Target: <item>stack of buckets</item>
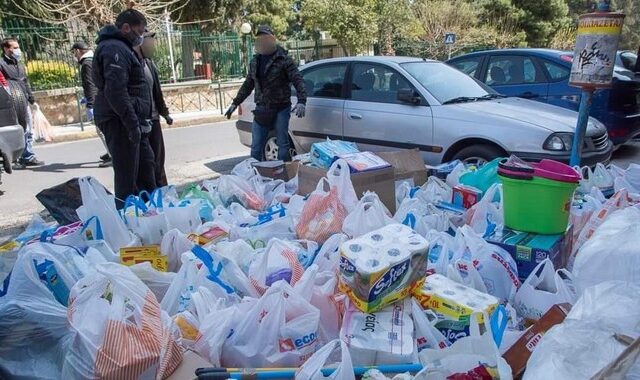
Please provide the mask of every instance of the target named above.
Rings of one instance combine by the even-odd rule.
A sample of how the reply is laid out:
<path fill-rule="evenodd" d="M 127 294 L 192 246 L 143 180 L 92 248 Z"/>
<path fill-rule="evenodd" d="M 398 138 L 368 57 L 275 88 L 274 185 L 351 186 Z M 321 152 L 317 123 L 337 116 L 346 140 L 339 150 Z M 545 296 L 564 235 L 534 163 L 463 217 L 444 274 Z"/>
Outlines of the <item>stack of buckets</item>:
<path fill-rule="evenodd" d="M 581 176 L 576 170 L 569 166 L 553 160 L 543 160 L 539 163 L 527 163 L 513 156 L 509 159 L 504 159 L 499 163 L 498 174 L 503 186 L 504 218 L 505 226 L 515 230 L 543 234 L 564 234 L 568 226 L 570 210 L 574 192 L 578 186 Z"/>

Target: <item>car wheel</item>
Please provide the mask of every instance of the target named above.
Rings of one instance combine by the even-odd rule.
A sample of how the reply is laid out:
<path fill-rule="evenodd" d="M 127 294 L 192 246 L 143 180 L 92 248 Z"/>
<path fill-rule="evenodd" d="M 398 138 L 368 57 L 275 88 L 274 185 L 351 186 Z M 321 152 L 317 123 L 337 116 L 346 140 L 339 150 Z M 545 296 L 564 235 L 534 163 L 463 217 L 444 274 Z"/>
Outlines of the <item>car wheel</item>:
<path fill-rule="evenodd" d="M 278 153 L 279 149 L 277 143 L 276 136 L 275 138 L 275 133 L 271 132 L 265 144 L 264 151 L 264 157 L 265 161 L 273 161 L 278 160 Z M 290 153 L 290 157 L 294 157 L 297 153 L 297 152 L 292 141 L 290 139 L 290 147 L 289 151 Z"/>
<path fill-rule="evenodd" d="M 505 154 L 502 150 L 496 147 L 489 145 L 473 145 L 462 149 L 454 155 L 453 160 L 457 159 L 467 164 L 478 166 L 488 163 L 496 158 L 504 156 Z"/>

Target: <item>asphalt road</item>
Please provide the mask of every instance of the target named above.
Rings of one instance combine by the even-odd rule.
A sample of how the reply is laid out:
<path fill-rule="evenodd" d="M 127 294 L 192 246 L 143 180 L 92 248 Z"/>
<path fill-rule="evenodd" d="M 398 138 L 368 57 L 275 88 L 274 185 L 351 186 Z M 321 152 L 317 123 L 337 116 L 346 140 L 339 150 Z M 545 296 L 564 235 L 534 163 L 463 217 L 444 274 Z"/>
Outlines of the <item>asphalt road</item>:
<path fill-rule="evenodd" d="M 36 168 L 16 171 L 11 175 L 4 175 L 0 190 L 4 192 L 0 197 L 0 237 L 7 234 L 9 227 L 22 225 L 30 220 L 32 215 L 39 212 L 43 209 L 34 196 L 41 190 L 66 181 L 71 178 L 92 175 L 109 188 L 113 186 L 113 173 L 111 168 L 98 168 L 98 157 L 106 151 L 98 138 L 64 143 L 37 146 L 36 151 L 40 159 L 46 161 L 46 165 Z M 250 150 L 240 144 L 233 120 L 217 123 L 165 130 L 164 134 L 167 153 L 166 168 L 170 183 L 177 185 L 199 181 L 227 172 L 237 163 L 248 157 Z M 640 162 L 640 142 L 621 148 L 615 153 L 613 163 L 625 168 L 630 162 Z"/>
<path fill-rule="evenodd" d="M 113 188 L 113 171 L 111 167 L 98 168 L 99 156 L 106 152 L 99 138 L 90 139 L 54 144 L 40 145 L 35 148 L 38 157 L 46 162 L 45 166 L 23 170 L 16 170 L 10 175 L 3 174 L 0 189 L 3 193 L 0 197 L 0 236 L 5 235 L 10 226 L 22 225 L 30 220 L 32 215 L 44 209 L 34 196 L 41 190 L 64 182 L 74 177 L 93 176 L 109 188 Z M 199 181 L 229 171 L 237 163 L 248 157 L 250 150 L 239 143 L 234 120 L 216 123 L 164 130 L 166 150 L 166 169 L 169 182 L 178 185 Z"/>

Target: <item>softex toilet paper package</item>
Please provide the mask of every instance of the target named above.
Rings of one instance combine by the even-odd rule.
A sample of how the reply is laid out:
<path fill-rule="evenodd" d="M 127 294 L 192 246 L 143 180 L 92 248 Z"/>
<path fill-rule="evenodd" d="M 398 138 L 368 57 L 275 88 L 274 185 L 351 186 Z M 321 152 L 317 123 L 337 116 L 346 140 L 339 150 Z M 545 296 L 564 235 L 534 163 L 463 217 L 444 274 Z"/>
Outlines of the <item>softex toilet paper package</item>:
<path fill-rule="evenodd" d="M 349 302 L 345 315 L 341 332 L 341 338 L 348 344 L 352 359 L 354 365 L 365 366 L 383 364 L 398 364 L 411 363 L 417 360 L 414 348 L 414 340 L 413 335 L 414 327 L 411 315 L 411 299 L 408 298 L 397 302 L 375 313 L 365 313 L 355 308 L 353 304 Z"/>
<path fill-rule="evenodd" d="M 408 296 L 413 288 L 426 275 L 429 243 L 421 236 L 408 227 L 400 224 L 392 224 L 355 239 L 346 242 L 341 245 L 341 255 L 340 268 L 341 274 L 340 289 L 348 295 L 355 307 L 364 312 L 374 312 Z"/>

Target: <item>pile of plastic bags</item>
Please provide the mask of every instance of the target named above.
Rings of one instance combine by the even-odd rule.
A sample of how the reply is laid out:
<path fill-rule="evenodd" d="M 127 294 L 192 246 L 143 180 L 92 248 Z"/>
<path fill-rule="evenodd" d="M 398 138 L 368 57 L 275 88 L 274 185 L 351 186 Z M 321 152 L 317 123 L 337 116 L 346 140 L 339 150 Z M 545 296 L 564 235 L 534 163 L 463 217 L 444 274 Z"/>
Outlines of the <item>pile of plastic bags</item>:
<path fill-rule="evenodd" d="M 395 379 L 512 379 L 512 370 L 502 354 L 556 303 L 574 304 L 568 318 L 541 338 L 528 363 L 525 378 L 589 378 L 619 357 L 640 334 L 640 230 L 640 210 L 636 205 L 640 191 L 640 165 L 626 170 L 604 169 L 613 179 L 602 181 L 603 171 L 598 167 L 571 210 L 575 243 L 569 268 L 555 268 L 550 260 L 542 260 L 527 279 L 521 283 L 513 256 L 482 238 L 502 228 L 501 185 L 488 183 L 482 200 L 465 212 L 442 206 L 451 199 L 452 188 L 466 172 L 459 166 L 446 182 L 433 176 L 422 186 L 397 185 L 397 212 L 392 215 L 375 193 L 355 194 L 346 163 L 337 160 L 311 194 L 297 195 L 297 178 L 287 182 L 260 177 L 249 159 L 235 167 L 231 173 L 178 192 L 173 186 L 127 198 L 124 209 L 116 210 L 114 198 L 93 177 L 79 180 L 83 204 L 76 212 L 82 221 L 65 227 L 36 222 L 16 241 L 0 247 L 0 373 L 7 372 L 11 378 L 70 378 L 165 379 L 180 365 L 184 349 L 192 349 L 215 366 L 230 368 L 293 368 L 297 379 L 354 379 L 359 367 L 374 365 L 381 369 L 367 372 L 363 378 L 382 379 L 393 376 L 382 367 L 394 365 Z M 352 271 L 340 251 L 352 240 L 398 223 L 409 227 L 428 242 L 426 273 L 398 301 L 374 312 L 362 312 L 340 287 L 345 271 Z M 381 276 L 377 286 L 391 290 L 402 273 Z M 600 184 L 615 187 L 615 194 L 608 199 L 601 193 Z M 142 247 L 158 246 L 158 254 L 148 254 Z M 636 377 L 640 368 L 627 366 Z"/>

